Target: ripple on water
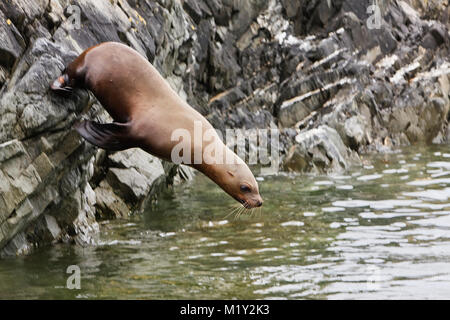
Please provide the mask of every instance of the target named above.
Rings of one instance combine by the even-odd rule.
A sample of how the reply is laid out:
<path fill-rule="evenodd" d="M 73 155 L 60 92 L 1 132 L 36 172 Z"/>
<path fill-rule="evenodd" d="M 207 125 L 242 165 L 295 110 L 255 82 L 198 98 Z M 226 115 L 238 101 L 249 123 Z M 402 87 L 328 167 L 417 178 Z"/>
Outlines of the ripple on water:
<path fill-rule="evenodd" d="M 103 241 L 99 241 L 97 244 L 100 246 L 111 246 L 122 245 L 126 245 L 137 246 L 142 244 L 142 241 L 138 240 L 134 240 L 130 239 L 132 240 L 119 240 Z"/>
<path fill-rule="evenodd" d="M 224 253 L 211 253 L 210 255 L 213 257 L 218 257 L 225 256 L 228 254 Z"/>
<path fill-rule="evenodd" d="M 314 182 L 315 185 L 320 186 L 325 186 L 334 185 L 334 182 L 329 180 L 325 180 L 327 181 L 318 181 Z"/>
<path fill-rule="evenodd" d="M 445 215 L 433 218 L 422 219 L 418 220 L 411 221 L 411 223 L 423 226 L 439 228 L 446 228 L 446 229 L 450 228 L 450 215 L 446 211 Z M 449 236 L 450 238 L 450 233 Z"/>
<path fill-rule="evenodd" d="M 450 196 L 450 188 L 445 188 L 443 189 L 429 189 L 421 191 L 409 192 L 403 192 L 402 194 L 406 196 L 424 199 L 428 199 L 440 201 L 446 201 Z"/>
<path fill-rule="evenodd" d="M 233 201 L 210 191 L 214 185 L 206 178 L 197 176 L 192 184 L 175 186 L 170 198 L 158 202 L 144 218 L 136 214 L 128 221 L 103 223 L 100 248 L 78 250 L 72 247 L 60 246 L 41 251 L 41 257 L 32 255 L 26 259 L 13 260 L 0 264 L 2 287 L 0 298 L 28 297 L 33 298 L 77 298 L 75 294 L 61 288 L 66 279 L 61 277 L 69 264 L 80 264 L 86 276 L 81 297 L 110 298 L 112 291 L 119 298 L 179 299 L 187 296 L 197 299 L 216 299 L 235 297 L 240 299 L 297 298 L 448 298 L 450 293 L 450 168 L 448 145 L 428 150 L 409 149 L 403 155 L 395 154 L 367 156 L 369 165 L 354 169 L 344 176 L 281 176 L 259 178 L 261 191 L 266 201 L 263 215 L 226 221 L 224 209 Z M 35 286 L 28 286 L 26 294 L 17 280 L 32 281 Z"/>
<path fill-rule="evenodd" d="M 450 162 L 438 161 L 434 162 L 431 162 L 427 164 L 427 167 L 436 168 L 440 168 L 450 170 Z"/>
<path fill-rule="evenodd" d="M 433 178 L 436 178 L 449 175 L 450 173 L 450 171 L 439 171 L 439 172 L 431 174 L 432 179 Z"/>
<path fill-rule="evenodd" d="M 406 217 L 417 216 L 422 217 L 428 214 L 429 213 L 421 212 L 404 212 L 406 213 L 398 212 L 380 212 L 376 213 L 372 212 L 368 211 L 370 212 L 363 212 L 359 213 L 359 216 L 364 219 L 389 219 L 402 217 Z"/>
<path fill-rule="evenodd" d="M 421 202 L 421 200 L 407 200 L 399 199 L 377 200 L 360 200 L 357 199 L 353 200 L 341 200 L 333 202 L 333 206 L 339 207 L 350 208 L 356 208 L 369 207 L 373 209 L 385 210 L 392 209 L 396 207 L 405 207 L 414 205 Z"/>
<path fill-rule="evenodd" d="M 336 212 L 340 212 L 345 211 L 345 208 L 341 207 L 340 207 L 334 206 L 336 207 L 323 207 L 322 210 L 324 212 L 331 212 L 329 213 Z"/>
<path fill-rule="evenodd" d="M 242 257 L 226 257 L 222 260 L 228 262 L 237 262 L 242 261 L 245 259 Z"/>
<path fill-rule="evenodd" d="M 304 222 L 298 221 L 290 221 L 286 222 L 279 224 L 283 227 L 299 227 L 304 226 Z"/>
<path fill-rule="evenodd" d="M 342 227 L 340 226 L 344 226 L 345 225 L 337 222 L 334 222 L 332 223 L 328 226 L 332 229 L 336 229 Z"/>
<path fill-rule="evenodd" d="M 176 233 L 174 232 L 162 232 L 158 234 L 160 237 L 164 238 L 168 237 L 172 237 L 176 235 Z"/>
<path fill-rule="evenodd" d="M 410 172 L 406 169 L 402 168 L 398 169 L 389 169 L 383 170 L 383 173 L 386 174 L 393 174 L 397 173 L 398 174 L 406 173 Z"/>
<path fill-rule="evenodd" d="M 360 176 L 356 179 L 359 181 L 367 181 L 379 179 L 383 177 L 381 174 L 373 174 L 369 175 Z"/>
<path fill-rule="evenodd" d="M 342 190 L 352 190 L 354 187 L 351 185 L 337 185 L 336 188 Z"/>

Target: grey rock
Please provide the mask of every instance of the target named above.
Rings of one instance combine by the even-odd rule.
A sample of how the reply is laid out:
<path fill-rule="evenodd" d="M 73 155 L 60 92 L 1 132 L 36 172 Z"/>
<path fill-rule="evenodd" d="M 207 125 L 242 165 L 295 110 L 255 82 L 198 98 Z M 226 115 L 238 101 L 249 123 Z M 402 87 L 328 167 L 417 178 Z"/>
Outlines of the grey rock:
<path fill-rule="evenodd" d="M 0 163 L 10 159 L 11 158 L 20 155 L 22 155 L 25 151 L 21 142 L 15 139 L 10 141 L 0 144 Z"/>
<path fill-rule="evenodd" d="M 368 134 L 367 129 L 367 124 L 365 120 L 362 116 L 354 116 L 347 119 L 344 124 L 344 128 L 346 136 L 349 141 L 348 145 L 352 147 L 353 149 L 358 150 L 358 147 L 367 143 L 367 138 Z"/>
<path fill-rule="evenodd" d="M 13 65 L 23 52 L 25 47 L 25 43 L 19 32 L 11 20 L 9 19 L 0 11 L 0 65 L 8 69 L 12 68 Z"/>
<path fill-rule="evenodd" d="M 263 10 L 268 7 L 268 1 L 264 0 L 250 0 L 242 2 L 233 2 L 233 9 L 238 12 L 232 18 L 232 28 L 234 33 L 239 37 L 242 35 L 252 22 L 260 13 Z"/>
<path fill-rule="evenodd" d="M 293 18 L 297 15 L 301 5 L 300 1 L 292 0 L 281 0 L 281 2 L 288 18 Z"/>
<path fill-rule="evenodd" d="M 348 169 L 351 165 L 360 162 L 357 154 L 347 148 L 341 139 L 337 131 L 327 126 L 319 126 L 318 128 L 312 129 L 298 134 L 295 139 L 296 143 L 291 149 L 285 160 L 284 165 L 286 169 L 294 171 L 314 171 L 319 173 L 328 172 L 338 172 Z"/>
<path fill-rule="evenodd" d="M 99 187 L 95 188 L 97 215 L 102 219 L 125 218 L 129 216 L 130 210 L 120 197 L 115 194 L 112 188 L 106 181 L 102 181 Z"/>
<path fill-rule="evenodd" d="M 128 169 L 110 168 L 107 174 L 107 180 L 110 185 L 114 185 L 118 194 L 127 201 L 131 202 L 135 202 L 142 198 L 146 196 L 149 190 L 149 187 L 144 176 L 138 172 L 134 168 Z"/>
<path fill-rule="evenodd" d="M 448 43 L 448 41 L 449 37 L 448 32 L 444 26 L 438 23 L 434 23 L 434 24 L 429 31 L 424 37 L 422 40 L 422 46 L 429 49 L 434 49 L 438 47 L 443 44 Z"/>
<path fill-rule="evenodd" d="M 207 2 L 206 2 L 212 13 L 217 24 L 219 25 L 228 26 L 233 12 L 232 1 L 209 0 L 208 0 Z"/>
<path fill-rule="evenodd" d="M 312 112 L 302 101 L 298 101 L 292 102 L 287 101 L 283 103 L 279 112 L 279 123 L 284 127 L 290 127 L 294 125 L 308 116 Z"/>
<path fill-rule="evenodd" d="M 161 160 L 145 152 L 141 149 L 135 148 L 116 153 L 109 156 L 110 162 L 111 160 L 113 166 L 121 168 L 134 169 L 138 172 L 145 177 L 147 186 L 151 187 L 155 182 L 157 180 L 164 176 L 164 169 Z"/>
<path fill-rule="evenodd" d="M 416 23 L 420 21 L 420 17 L 419 13 L 406 2 L 404 1 L 398 1 L 397 3 L 399 7 L 402 11 L 405 17 L 412 23 Z"/>

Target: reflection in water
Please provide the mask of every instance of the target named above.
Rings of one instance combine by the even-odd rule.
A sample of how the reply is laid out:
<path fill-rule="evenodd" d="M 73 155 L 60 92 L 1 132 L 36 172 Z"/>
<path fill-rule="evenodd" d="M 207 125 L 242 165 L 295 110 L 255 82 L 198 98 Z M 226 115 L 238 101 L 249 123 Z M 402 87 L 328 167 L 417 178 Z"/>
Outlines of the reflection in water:
<path fill-rule="evenodd" d="M 365 165 L 343 175 L 314 177 L 282 175 L 260 179 L 260 190 L 266 201 L 261 215 L 243 216 L 239 219 L 225 218 L 235 203 L 204 177 L 199 176 L 192 182 L 166 194 L 154 208 L 127 221 L 103 222 L 100 244 L 85 248 L 62 245 L 41 249 L 30 256 L 0 260 L 0 298 L 111 298 L 168 299 L 186 298 L 201 299 L 255 299 L 282 298 L 289 299 L 322 298 L 336 299 L 385 298 L 450 298 L 450 154 L 448 146 L 436 146 L 418 151 L 412 148 L 394 154 L 365 156 Z M 79 265 L 82 274 L 81 291 L 72 291 L 65 288 L 67 277 L 66 270 L 69 265 Z"/>

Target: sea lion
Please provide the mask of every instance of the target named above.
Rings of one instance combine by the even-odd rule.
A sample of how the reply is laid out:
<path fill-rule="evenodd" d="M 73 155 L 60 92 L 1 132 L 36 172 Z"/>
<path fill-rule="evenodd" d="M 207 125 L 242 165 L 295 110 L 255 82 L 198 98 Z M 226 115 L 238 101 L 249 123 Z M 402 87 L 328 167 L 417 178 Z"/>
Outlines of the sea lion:
<path fill-rule="evenodd" d="M 261 206 L 263 201 L 259 193 L 258 183 L 246 163 L 223 143 L 212 126 L 201 114 L 180 98 L 150 62 L 133 49 L 125 45 L 114 42 L 105 42 L 88 49 L 75 59 L 50 86 L 52 90 L 63 93 L 71 92 L 75 88 L 84 88 L 90 90 L 115 121 L 104 125 L 93 121 L 82 121 L 76 125 L 76 129 L 82 137 L 94 145 L 107 150 L 121 150 L 138 147 L 151 154 L 163 159 L 174 162 L 173 151 L 181 146 L 180 161 L 176 162 L 191 166 L 206 175 L 226 192 L 248 209 Z M 173 139 L 173 132 L 181 130 L 193 137 L 199 134 L 200 127 L 201 143 L 191 143 L 190 139 Z M 203 151 L 212 146 L 214 151 L 208 154 Z M 190 154 L 183 152 L 189 150 Z"/>

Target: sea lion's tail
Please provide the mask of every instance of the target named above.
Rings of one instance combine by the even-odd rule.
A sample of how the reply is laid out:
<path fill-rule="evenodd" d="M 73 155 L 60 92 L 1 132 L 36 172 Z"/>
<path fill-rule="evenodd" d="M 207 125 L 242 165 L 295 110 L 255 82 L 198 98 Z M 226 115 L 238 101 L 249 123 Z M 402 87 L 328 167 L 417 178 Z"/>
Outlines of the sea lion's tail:
<path fill-rule="evenodd" d="M 116 123 L 118 122 L 103 124 L 92 121 L 84 120 L 75 126 L 75 128 L 80 135 L 92 144 L 103 149 L 114 151 L 123 150 L 134 147 L 133 140 L 130 136 L 130 123 Z"/>

